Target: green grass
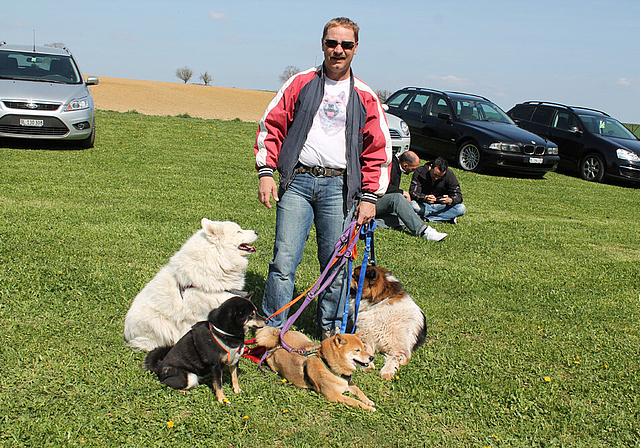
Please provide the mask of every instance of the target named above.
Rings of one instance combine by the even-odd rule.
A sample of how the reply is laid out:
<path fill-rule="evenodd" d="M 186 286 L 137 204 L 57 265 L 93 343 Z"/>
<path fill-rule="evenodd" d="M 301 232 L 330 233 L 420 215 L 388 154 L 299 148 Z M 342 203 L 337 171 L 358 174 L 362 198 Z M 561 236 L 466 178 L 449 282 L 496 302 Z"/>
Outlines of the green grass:
<path fill-rule="evenodd" d="M 384 382 L 377 373 L 356 373 L 354 380 L 378 405 L 376 414 L 330 403 L 320 395 L 285 384 L 272 372 L 260 373 L 249 360 L 241 360 L 241 395 L 233 395 L 227 375 L 224 386 L 230 405 L 218 405 L 212 390 L 205 385 L 185 394 L 163 387 L 141 365 L 144 355 L 129 349 L 121 339 L 124 317 L 134 297 L 206 217 L 215 220 L 232 220 L 260 232 L 247 274 L 247 290 L 254 291 L 259 304 L 273 243 L 275 214 L 259 204 L 252 148 L 257 125 L 238 121 L 220 121 L 99 111 L 96 147 L 90 150 L 16 148 L 1 141 L 0 219 L 0 409 L 0 443 L 4 446 L 388 446 L 640 446 L 639 320 L 640 290 L 640 190 L 612 184 L 592 184 L 556 172 L 537 179 L 458 173 L 468 211 L 457 226 L 436 225 L 450 236 L 441 243 L 430 243 L 393 230 L 376 230 L 377 263 L 394 272 L 428 316 L 428 340 L 393 382 Z M 305 290 L 319 275 L 313 238 L 309 239 L 297 280 L 297 290 Z M 311 331 L 313 309 L 303 314 L 298 328 Z"/>

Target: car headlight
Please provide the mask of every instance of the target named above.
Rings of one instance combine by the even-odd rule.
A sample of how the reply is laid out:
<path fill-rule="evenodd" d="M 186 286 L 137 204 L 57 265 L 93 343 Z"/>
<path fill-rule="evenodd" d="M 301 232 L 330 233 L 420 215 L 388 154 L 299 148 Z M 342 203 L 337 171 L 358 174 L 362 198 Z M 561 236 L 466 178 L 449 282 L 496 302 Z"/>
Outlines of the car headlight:
<path fill-rule="evenodd" d="M 400 121 L 400 126 L 402 131 L 405 136 L 409 136 L 410 134 L 409 128 L 405 121 Z"/>
<path fill-rule="evenodd" d="M 549 146 L 546 151 L 548 155 L 558 155 L 558 147 L 554 146 Z"/>
<path fill-rule="evenodd" d="M 65 111 L 75 111 L 89 108 L 90 106 L 90 102 L 88 97 L 82 97 L 84 98 L 76 99 L 72 99 L 69 103 L 64 110 Z"/>
<path fill-rule="evenodd" d="M 637 154 L 631 151 L 622 148 L 618 148 L 616 151 L 617 157 L 624 160 L 635 162 L 640 162 L 640 156 Z"/>
<path fill-rule="evenodd" d="M 489 145 L 489 148 L 495 150 L 510 152 L 520 152 L 520 146 L 516 144 L 505 143 L 499 142 L 501 143 L 493 143 Z"/>

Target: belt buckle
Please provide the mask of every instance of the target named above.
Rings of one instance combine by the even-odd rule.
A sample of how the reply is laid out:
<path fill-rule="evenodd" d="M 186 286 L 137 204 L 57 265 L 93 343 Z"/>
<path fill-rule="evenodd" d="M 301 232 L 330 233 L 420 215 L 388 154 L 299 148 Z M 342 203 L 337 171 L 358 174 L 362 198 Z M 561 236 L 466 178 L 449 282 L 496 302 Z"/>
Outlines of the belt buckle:
<path fill-rule="evenodd" d="M 325 177 L 326 175 L 326 170 L 324 167 L 320 166 L 312 166 L 309 171 L 312 176 L 315 177 Z"/>

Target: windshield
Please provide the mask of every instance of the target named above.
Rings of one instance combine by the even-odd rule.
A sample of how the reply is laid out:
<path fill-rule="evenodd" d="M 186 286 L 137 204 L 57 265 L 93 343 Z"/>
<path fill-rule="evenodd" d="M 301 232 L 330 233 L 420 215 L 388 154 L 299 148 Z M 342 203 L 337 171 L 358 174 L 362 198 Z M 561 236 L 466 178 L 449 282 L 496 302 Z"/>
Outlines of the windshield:
<path fill-rule="evenodd" d="M 463 120 L 476 121 L 488 121 L 515 124 L 498 106 L 490 102 L 479 100 L 454 100 L 453 103 L 454 108 L 458 117 Z"/>
<path fill-rule="evenodd" d="M 597 134 L 609 137 L 636 140 L 637 138 L 627 128 L 614 118 L 601 116 L 587 115 L 582 115 L 578 115 L 584 124 L 587 130 L 594 134 Z"/>
<path fill-rule="evenodd" d="M 73 60 L 70 56 L 58 55 L 52 55 L 39 53 L 10 51 L 0 51 L 0 78 L 22 80 L 65 83 L 72 84 L 76 84 L 81 83 L 81 79 L 80 74 Z"/>

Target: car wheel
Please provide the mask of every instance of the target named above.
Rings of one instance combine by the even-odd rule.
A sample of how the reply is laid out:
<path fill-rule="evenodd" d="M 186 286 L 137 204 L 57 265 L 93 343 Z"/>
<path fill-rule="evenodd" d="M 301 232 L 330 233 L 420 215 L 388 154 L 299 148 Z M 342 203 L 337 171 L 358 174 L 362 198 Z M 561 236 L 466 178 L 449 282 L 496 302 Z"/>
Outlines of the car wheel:
<path fill-rule="evenodd" d="M 478 146 L 473 142 L 465 142 L 460 148 L 458 154 L 458 164 L 462 170 L 468 171 L 479 172 L 481 165 L 481 154 Z"/>
<path fill-rule="evenodd" d="M 580 164 L 579 169 L 582 179 L 589 181 L 596 182 L 601 182 L 604 176 L 605 170 L 605 166 L 603 158 L 599 155 L 594 153 L 588 155 L 583 158 Z"/>
<path fill-rule="evenodd" d="M 83 149 L 88 149 L 93 148 L 95 141 L 95 123 L 93 123 L 92 126 L 92 131 L 89 137 L 79 141 L 80 143 L 80 147 Z"/>

